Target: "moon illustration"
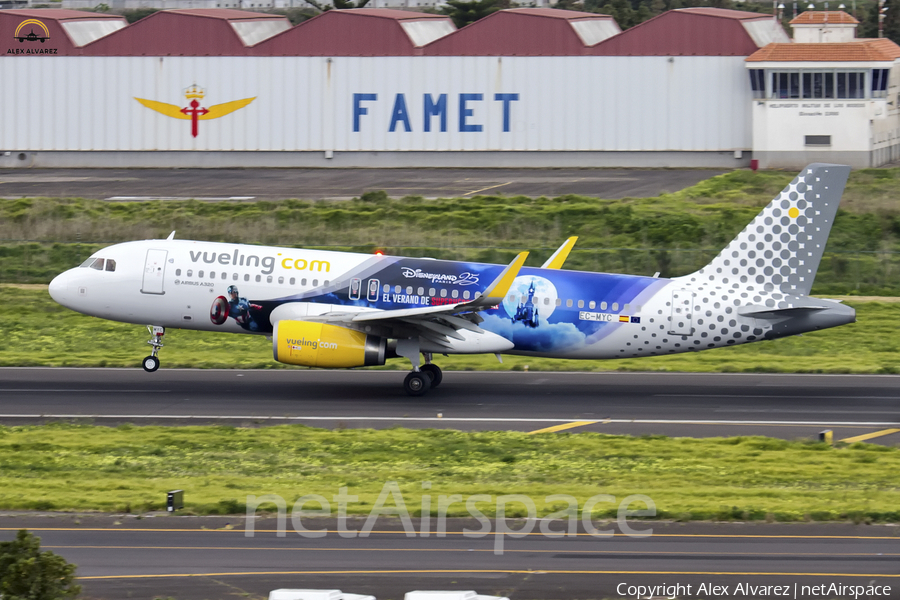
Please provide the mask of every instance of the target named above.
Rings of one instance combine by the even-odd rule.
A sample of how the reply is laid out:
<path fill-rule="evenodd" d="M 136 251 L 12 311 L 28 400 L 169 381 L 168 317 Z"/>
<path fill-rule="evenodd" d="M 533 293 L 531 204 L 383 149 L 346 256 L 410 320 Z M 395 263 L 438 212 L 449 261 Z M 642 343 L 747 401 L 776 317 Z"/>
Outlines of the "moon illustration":
<path fill-rule="evenodd" d="M 535 289 L 534 298 L 535 305 L 538 309 L 540 320 L 546 322 L 552 314 L 556 307 L 556 302 L 558 295 L 556 288 L 548 279 L 537 276 L 520 276 L 514 280 L 509 292 L 504 298 L 502 303 L 507 315 L 514 315 L 519 304 L 527 301 L 529 287 L 533 284 Z M 514 296 L 514 300 L 510 300 L 510 296 Z"/>

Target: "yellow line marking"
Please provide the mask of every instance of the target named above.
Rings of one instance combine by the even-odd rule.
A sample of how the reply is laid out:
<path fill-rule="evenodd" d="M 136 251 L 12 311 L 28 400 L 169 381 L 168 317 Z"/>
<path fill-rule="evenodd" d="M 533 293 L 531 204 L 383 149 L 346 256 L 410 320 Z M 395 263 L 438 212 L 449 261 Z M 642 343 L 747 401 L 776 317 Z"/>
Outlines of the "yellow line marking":
<path fill-rule="evenodd" d="M 887 429 L 857 436 L 842 439 L 838 441 L 847 443 L 851 443 L 863 441 L 900 432 L 900 429 L 895 428 L 893 429 Z"/>
<path fill-rule="evenodd" d="M 261 547 L 181 546 L 113 546 L 91 545 L 46 545 L 45 548 L 56 549 L 118 549 L 141 550 L 185 550 L 226 551 L 230 550 L 249 551 L 273 550 L 278 551 L 311 551 L 362 552 L 431 552 L 464 553 L 474 552 L 493 553 L 494 548 L 476 549 L 448 548 L 367 548 L 275 547 Z M 665 551 L 616 551 L 612 550 L 504 549 L 504 553 L 559 554 L 626 555 L 667 555 L 688 556 L 713 554 L 713 552 Z M 716 556 L 752 556 L 756 557 L 797 556 L 820 557 L 844 557 L 863 556 L 868 557 L 883 556 L 887 557 L 900 556 L 900 554 L 871 552 L 865 553 L 805 553 L 801 552 L 777 553 L 725 552 L 715 551 Z"/>
<path fill-rule="evenodd" d="M 573 421 L 575 422 L 566 423 L 553 426 L 529 432 L 529 435 L 535 434 L 556 432 L 578 427 L 585 426 L 597 423 L 597 421 Z"/>
<path fill-rule="evenodd" d="M 900 537 L 876 536 L 822 535 L 794 535 L 728 534 L 682 534 L 654 533 L 653 538 L 722 539 L 830 539 L 863 540 L 882 540 L 900 542 Z M 246 529 L 179 529 L 175 528 L 165 529 L 133 528 L 41 528 L 20 526 L 22 527 L 0 527 L 0 531 L 18 531 L 26 528 L 30 531 L 74 531 L 87 532 L 87 531 L 169 533 L 185 532 L 190 533 L 219 533 L 244 534 Z M 402 530 L 372 530 L 369 535 L 375 534 L 392 535 L 402 535 L 406 532 Z M 358 533 L 358 530 L 325 530 L 327 534 Z M 279 529 L 253 529 L 254 533 L 278 533 Z M 445 535 L 454 535 L 467 536 L 472 534 L 461 531 L 448 531 Z M 533 536 L 544 537 L 543 532 L 532 532 L 527 534 L 519 533 L 520 536 Z M 627 534 L 615 533 L 612 537 L 632 537 Z M 639 523 L 650 525 L 659 524 L 658 522 L 647 521 Z M 589 533 L 577 533 L 578 537 L 589 537 Z"/>
<path fill-rule="evenodd" d="M 260 575 L 306 575 L 323 574 L 336 575 L 407 574 L 526 574 L 533 575 L 556 574 L 603 574 L 678 575 L 719 575 L 742 576 L 805 576 L 891 578 L 900 578 L 900 574 L 846 573 L 748 572 L 736 572 L 718 571 L 714 572 L 696 571 L 628 571 L 606 570 L 547 570 L 543 569 L 525 570 L 501 569 L 393 570 L 322 570 L 300 571 L 268 571 L 168 574 L 117 575 L 97 576 L 82 576 L 78 580 L 163 578 L 182 577 L 210 577 Z"/>
<path fill-rule="evenodd" d="M 491 186 L 472 191 L 463 194 L 463 196 L 466 196 L 492 189 L 508 185 L 514 182 L 511 181 L 508 182 Z"/>

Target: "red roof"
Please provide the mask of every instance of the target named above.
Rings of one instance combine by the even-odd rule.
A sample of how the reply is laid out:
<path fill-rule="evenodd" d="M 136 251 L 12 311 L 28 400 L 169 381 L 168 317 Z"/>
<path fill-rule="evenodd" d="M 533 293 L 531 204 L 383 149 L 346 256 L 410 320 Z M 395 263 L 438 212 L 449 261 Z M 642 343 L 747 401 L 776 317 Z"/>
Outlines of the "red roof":
<path fill-rule="evenodd" d="M 158 11 L 117 32 L 84 47 L 82 52 L 86 55 L 142 56 L 213 56 L 246 55 L 248 47 L 276 33 L 290 28 L 290 22 L 286 17 L 231 9 L 185 9 Z"/>
<path fill-rule="evenodd" d="M 251 53 L 255 55 L 298 56 L 399 56 L 421 54 L 419 47 L 456 30 L 452 20 L 447 16 L 400 10 L 361 8 L 363 9 L 329 10 L 260 44 Z"/>
<path fill-rule="evenodd" d="M 597 45 L 589 54 L 596 55 L 655 56 L 749 56 L 759 48 L 743 25 L 744 22 L 772 20 L 770 15 L 725 9 L 700 7 L 674 10 L 663 13 Z"/>
<path fill-rule="evenodd" d="M 618 33 L 620 29 L 611 16 L 599 14 L 544 8 L 519 8 L 498 11 L 428 45 L 424 51 L 426 55 L 461 56 L 542 56 L 581 55 L 586 53 L 585 48 Z"/>
<path fill-rule="evenodd" d="M 855 25 L 860 22 L 849 14 L 843 11 L 805 11 L 790 21 L 790 25 L 811 25 L 834 24 L 848 24 Z"/>
<path fill-rule="evenodd" d="M 4 40 L 7 50 L 35 53 L 54 51 L 56 55 L 81 55 L 80 47 L 102 35 L 108 35 L 117 28 L 124 28 L 128 23 L 122 16 L 61 9 L 30 9 L 24 10 L 0 10 L 0 39 Z"/>
<path fill-rule="evenodd" d="M 900 57 L 900 46 L 885 37 L 880 39 L 860 39 L 848 42 L 838 43 L 808 43 L 770 44 L 759 50 L 747 58 L 748 62 L 891 62 Z"/>

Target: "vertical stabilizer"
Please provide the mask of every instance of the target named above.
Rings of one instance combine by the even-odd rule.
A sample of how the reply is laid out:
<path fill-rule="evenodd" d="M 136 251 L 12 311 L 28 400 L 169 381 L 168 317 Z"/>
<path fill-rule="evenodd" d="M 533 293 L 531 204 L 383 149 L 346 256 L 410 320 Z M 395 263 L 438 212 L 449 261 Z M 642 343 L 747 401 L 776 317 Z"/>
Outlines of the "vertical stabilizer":
<path fill-rule="evenodd" d="M 843 165 L 816 163 L 806 167 L 754 220 L 705 267 L 688 277 L 692 281 L 717 283 L 734 287 L 738 284 L 752 286 L 761 291 L 778 291 L 792 295 L 809 295 L 851 168 Z"/>

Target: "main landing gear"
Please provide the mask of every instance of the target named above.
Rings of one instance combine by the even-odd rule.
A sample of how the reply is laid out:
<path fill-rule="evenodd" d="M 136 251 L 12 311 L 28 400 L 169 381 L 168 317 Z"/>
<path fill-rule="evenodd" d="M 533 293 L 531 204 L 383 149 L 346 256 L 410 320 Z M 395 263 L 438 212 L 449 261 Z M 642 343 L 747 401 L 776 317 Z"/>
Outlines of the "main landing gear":
<path fill-rule="evenodd" d="M 165 333 L 165 328 L 160 326 L 151 326 L 147 326 L 148 331 L 151 335 L 151 339 L 147 342 L 152 348 L 150 355 L 143 359 L 142 364 L 143 369 L 147 372 L 155 372 L 160 366 L 160 361 L 157 355 L 159 351 L 164 345 L 161 340 Z"/>
<path fill-rule="evenodd" d="M 423 353 L 426 363 L 420 366 L 416 364 L 413 365 L 413 371 L 408 374 L 404 381 L 404 388 L 407 393 L 412 396 L 419 396 L 423 395 L 430 389 L 437 388 L 440 384 L 442 380 L 442 371 L 438 366 L 431 363 L 432 357 L 432 353 Z"/>

